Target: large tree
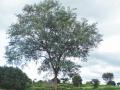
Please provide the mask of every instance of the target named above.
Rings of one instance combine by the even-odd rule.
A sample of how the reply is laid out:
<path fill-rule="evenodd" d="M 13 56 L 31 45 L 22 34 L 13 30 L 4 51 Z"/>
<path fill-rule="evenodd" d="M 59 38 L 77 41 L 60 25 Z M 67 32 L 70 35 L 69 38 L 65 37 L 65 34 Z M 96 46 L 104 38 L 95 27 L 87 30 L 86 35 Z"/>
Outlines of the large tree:
<path fill-rule="evenodd" d="M 26 5 L 23 10 L 23 13 L 17 14 L 18 20 L 16 24 L 12 24 L 7 33 L 9 34 L 10 41 L 6 51 L 6 57 L 8 58 L 8 62 L 18 64 L 22 62 L 22 64 L 32 60 L 39 61 L 40 59 L 42 63 L 39 69 L 44 71 L 49 70 L 53 72 L 55 80 L 55 87 L 57 90 L 57 77 L 60 71 L 61 72 L 69 72 L 79 69 L 77 68 L 81 67 L 67 58 L 74 57 L 80 58 L 80 60 L 86 60 L 89 53 L 92 48 L 96 47 L 101 40 L 101 35 L 99 34 L 95 23 L 91 24 L 90 25 L 86 19 L 82 19 L 81 21 L 77 21 L 76 17 L 76 13 L 74 13 L 73 9 L 67 8 L 61 5 L 58 1 L 50 0 L 46 0 L 38 4 L 30 5 Z"/>

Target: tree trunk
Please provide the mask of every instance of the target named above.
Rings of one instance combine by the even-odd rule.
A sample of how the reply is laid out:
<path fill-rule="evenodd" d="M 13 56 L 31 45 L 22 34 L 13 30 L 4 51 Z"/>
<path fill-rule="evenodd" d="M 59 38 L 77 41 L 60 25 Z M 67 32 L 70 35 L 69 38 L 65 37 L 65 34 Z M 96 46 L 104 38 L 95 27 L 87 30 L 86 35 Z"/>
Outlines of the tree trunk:
<path fill-rule="evenodd" d="M 57 75 L 55 75 L 54 80 L 54 90 L 57 90 Z"/>

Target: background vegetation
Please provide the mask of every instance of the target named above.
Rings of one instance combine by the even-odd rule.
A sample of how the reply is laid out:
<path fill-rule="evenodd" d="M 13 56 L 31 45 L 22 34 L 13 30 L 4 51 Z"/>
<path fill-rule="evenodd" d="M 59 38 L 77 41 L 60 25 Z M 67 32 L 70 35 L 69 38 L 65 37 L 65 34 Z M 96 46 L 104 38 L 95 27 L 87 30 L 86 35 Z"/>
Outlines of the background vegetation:
<path fill-rule="evenodd" d="M 0 88 L 1 88 L 0 90 L 54 90 L 54 86 L 51 84 L 54 82 L 53 79 L 52 79 L 48 81 L 43 81 L 41 80 L 36 82 L 29 79 L 26 74 L 22 72 L 19 68 L 9 67 L 0 67 Z M 72 82 L 71 83 L 62 81 L 63 79 L 64 78 L 58 79 L 59 83 L 58 86 L 58 90 L 120 90 L 120 87 L 116 85 L 116 83 L 114 81 L 110 80 L 109 83 L 110 83 L 109 85 L 106 81 L 106 85 L 100 85 L 100 81 L 97 79 L 93 79 L 85 84 L 82 84 L 82 78 L 81 76 L 77 74 L 76 76 L 76 73 L 73 77 L 69 78 L 66 79 L 69 80 L 72 78 Z M 114 74 L 111 75 L 114 76 Z"/>

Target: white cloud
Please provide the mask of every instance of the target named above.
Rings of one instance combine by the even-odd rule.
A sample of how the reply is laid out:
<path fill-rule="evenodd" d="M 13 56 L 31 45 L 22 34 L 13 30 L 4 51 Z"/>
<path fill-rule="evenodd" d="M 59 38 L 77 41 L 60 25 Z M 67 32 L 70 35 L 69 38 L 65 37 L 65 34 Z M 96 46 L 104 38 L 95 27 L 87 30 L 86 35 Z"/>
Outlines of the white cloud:
<path fill-rule="evenodd" d="M 11 8 L 18 8 L 23 6 L 27 0 L 6 0 L 8 1 L 4 0 L 1 0 L 1 6 L 0 6 L 3 10 L 7 10 Z M 7 7 L 7 8 L 6 9 L 6 7 Z"/>
<path fill-rule="evenodd" d="M 115 54 L 120 53 L 120 36 L 116 35 L 117 36 L 112 36 L 104 39 L 104 40 L 101 44 L 98 49 L 98 52 L 103 53 L 111 53 Z"/>
<path fill-rule="evenodd" d="M 23 71 L 28 75 L 29 75 L 29 76 L 32 80 L 37 79 L 38 79 L 38 80 L 43 78 L 43 75 L 39 75 L 38 72 L 37 67 L 38 69 L 39 65 L 36 65 L 36 63 L 32 61 L 33 62 L 31 62 L 27 65 L 23 67 Z"/>
<path fill-rule="evenodd" d="M 4 65 L 6 62 L 5 57 L 4 59 L 5 54 L 4 56 L 5 52 L 5 47 L 8 43 L 7 36 L 5 33 L 5 31 L 0 31 L 0 65 Z"/>
<path fill-rule="evenodd" d="M 4 0 L 1 0 L 0 5 L 0 21 L 1 19 L 0 24 L 0 30 L 5 30 L 6 31 L 10 25 L 10 24 L 15 22 L 16 20 L 16 16 L 14 15 L 18 12 L 20 12 L 21 8 L 24 6 L 25 2 L 25 0 L 6 0 L 8 1 Z"/>
<path fill-rule="evenodd" d="M 23 7 L 27 4 L 33 4 L 33 1 L 36 2 L 39 0 L 1 0 L 0 3 L 0 30 L 5 30 L 6 31 L 11 24 L 15 22 L 16 22 L 17 18 L 16 19 L 16 14 L 18 14 L 22 11 Z"/>

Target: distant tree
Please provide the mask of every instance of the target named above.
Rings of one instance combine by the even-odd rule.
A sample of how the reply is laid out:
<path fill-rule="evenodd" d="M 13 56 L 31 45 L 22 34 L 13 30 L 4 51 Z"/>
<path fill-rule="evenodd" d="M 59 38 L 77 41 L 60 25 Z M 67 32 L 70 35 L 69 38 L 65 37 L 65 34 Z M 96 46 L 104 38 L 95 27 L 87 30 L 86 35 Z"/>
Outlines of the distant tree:
<path fill-rule="evenodd" d="M 19 68 L 7 67 L 0 67 L 0 87 L 4 89 L 15 90 L 24 90 L 28 87 L 27 86 L 31 84 L 32 82 L 27 76 L 26 74 L 22 72 Z"/>
<path fill-rule="evenodd" d="M 115 86 L 116 85 L 115 81 L 109 81 L 108 80 L 107 85 L 110 85 Z"/>
<path fill-rule="evenodd" d="M 48 83 L 47 82 L 40 80 L 35 82 L 32 84 L 32 86 L 37 87 L 41 87 L 46 85 L 47 87 Z"/>
<path fill-rule="evenodd" d="M 94 88 L 98 88 L 98 87 L 100 83 L 101 82 L 97 79 L 92 79 L 92 81 L 91 81 L 94 87 Z"/>
<path fill-rule="evenodd" d="M 73 85 L 78 87 L 78 86 L 82 84 L 82 79 L 80 75 L 76 74 L 72 79 L 72 81 Z"/>
<path fill-rule="evenodd" d="M 60 79 L 64 82 L 62 83 L 65 83 L 70 79 L 66 78 L 62 78 Z"/>
<path fill-rule="evenodd" d="M 61 61 L 62 65 L 61 64 L 61 69 L 64 76 L 66 76 L 66 75 L 71 78 L 78 73 L 80 68 L 81 68 L 81 66 L 76 64 L 76 63 L 71 62 L 73 61 L 67 60 L 65 61 Z"/>
<path fill-rule="evenodd" d="M 102 77 L 104 81 L 105 80 L 107 84 L 110 80 L 111 82 L 114 77 L 113 73 L 112 73 L 106 72 L 108 73 L 103 73 Z"/>
<path fill-rule="evenodd" d="M 87 80 L 86 85 L 92 85 L 92 81 L 88 81 Z"/>
<path fill-rule="evenodd" d="M 61 5 L 58 1 L 54 0 L 44 0 L 44 1 L 38 4 L 30 5 L 26 5 L 23 10 L 23 13 L 17 15 L 18 19 L 17 23 L 13 24 L 12 24 L 7 33 L 9 34 L 10 41 L 8 47 L 7 45 L 6 54 L 6 58 L 8 58 L 8 62 L 17 64 L 24 63 L 28 62 L 32 60 L 37 61 L 41 60 L 42 63 L 39 69 L 39 71 L 48 71 L 53 72 L 55 80 L 54 84 L 55 88 L 55 90 L 57 90 L 57 78 L 59 73 L 62 72 L 66 72 L 64 73 L 70 72 L 75 70 L 77 71 L 80 67 L 81 66 L 67 59 L 71 57 L 76 57 L 81 59 L 79 60 L 87 60 L 87 57 L 92 48 L 95 48 L 101 40 L 101 36 L 99 33 L 95 23 L 91 24 L 89 24 L 87 20 L 83 19 L 80 21 L 77 20 L 76 13 L 74 13 L 73 9 L 67 8 Z"/>
<path fill-rule="evenodd" d="M 117 86 L 120 86 L 120 82 L 119 83 L 118 81 Z"/>
<path fill-rule="evenodd" d="M 39 81 L 36 82 L 40 83 L 45 83 L 45 81 L 39 80 Z"/>

